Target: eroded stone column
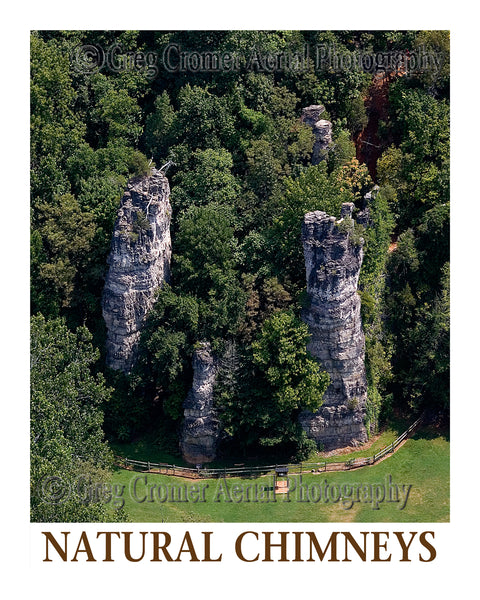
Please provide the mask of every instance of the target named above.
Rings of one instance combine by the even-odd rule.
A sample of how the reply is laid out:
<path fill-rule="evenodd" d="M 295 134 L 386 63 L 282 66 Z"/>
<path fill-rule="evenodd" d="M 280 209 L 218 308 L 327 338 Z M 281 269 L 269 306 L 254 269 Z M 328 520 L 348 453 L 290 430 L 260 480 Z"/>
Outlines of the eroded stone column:
<path fill-rule="evenodd" d="M 184 459 L 191 464 L 201 464 L 210 462 L 215 459 L 219 431 L 218 422 L 213 403 L 213 391 L 218 369 L 218 361 L 213 355 L 209 342 L 202 342 L 199 347 L 195 349 L 193 357 L 193 381 L 192 386 L 184 402 L 184 420 L 180 440 L 180 446 Z"/>
<path fill-rule="evenodd" d="M 327 450 L 362 443 L 367 440 L 364 418 L 367 395 L 367 384 L 365 370 L 365 343 L 360 314 L 360 298 L 356 291 L 363 257 L 363 239 L 354 233 L 352 217 L 353 204 L 345 203 L 342 207 L 342 215 L 339 221 L 324 212 L 317 211 L 306 214 L 302 228 L 302 237 L 305 259 L 309 307 L 303 311 L 303 319 L 308 324 L 311 335 L 308 349 L 321 363 L 330 376 L 331 382 L 325 393 L 323 404 L 315 414 L 305 411 L 300 415 L 300 421 L 307 434 Z"/>
<path fill-rule="evenodd" d="M 153 170 L 151 176 L 137 177 L 129 181 L 121 202 L 112 238 L 111 250 L 108 259 L 109 268 L 103 292 L 102 305 L 103 316 L 107 327 L 106 356 L 107 367 L 128 373 L 134 364 L 141 331 L 146 316 L 155 301 L 155 292 L 169 277 L 171 254 L 170 223 L 171 218 L 170 191 L 168 180 L 159 170 Z"/>
<path fill-rule="evenodd" d="M 301 120 L 307 125 L 311 127 L 315 138 L 311 161 L 312 165 L 316 165 L 326 158 L 329 149 L 332 143 L 332 123 L 325 119 L 321 119 L 320 116 L 325 110 L 324 105 L 312 105 L 303 109 Z"/>

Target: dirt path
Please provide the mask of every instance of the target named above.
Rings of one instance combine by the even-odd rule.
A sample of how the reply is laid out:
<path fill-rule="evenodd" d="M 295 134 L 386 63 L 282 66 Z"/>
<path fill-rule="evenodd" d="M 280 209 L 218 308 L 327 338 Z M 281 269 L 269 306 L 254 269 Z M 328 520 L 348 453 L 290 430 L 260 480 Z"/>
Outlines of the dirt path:
<path fill-rule="evenodd" d="M 403 76 L 403 71 L 396 71 L 398 72 L 388 73 L 382 72 L 376 73 L 364 101 L 368 116 L 368 122 L 366 126 L 354 139 L 356 147 L 356 157 L 360 163 L 367 165 L 372 180 L 377 184 L 377 162 L 382 153 L 384 148 L 378 135 L 379 121 L 387 121 L 388 111 L 388 92 L 390 84 L 399 76 Z"/>

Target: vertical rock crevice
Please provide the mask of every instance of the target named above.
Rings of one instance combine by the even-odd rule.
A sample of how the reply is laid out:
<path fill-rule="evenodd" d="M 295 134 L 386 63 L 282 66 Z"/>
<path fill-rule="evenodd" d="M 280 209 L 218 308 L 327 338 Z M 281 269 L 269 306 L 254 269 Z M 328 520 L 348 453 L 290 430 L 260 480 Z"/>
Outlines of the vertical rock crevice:
<path fill-rule="evenodd" d="M 360 307 L 360 298 L 356 291 L 363 257 L 363 239 L 356 235 L 353 228 L 352 212 L 354 207 L 352 203 L 344 203 L 340 221 L 322 211 L 317 211 L 306 214 L 302 228 L 302 237 L 305 259 L 309 307 L 303 311 L 303 319 L 309 327 L 311 338 L 308 348 L 312 355 L 318 358 L 330 376 L 331 382 L 325 393 L 323 404 L 316 413 L 305 411 L 300 414 L 300 422 L 308 435 L 327 450 L 362 443 L 368 440 L 364 420 L 367 393 L 367 385 L 365 369 L 365 340 L 361 324 Z"/>
<path fill-rule="evenodd" d="M 170 192 L 168 181 L 161 171 L 153 169 L 150 176 L 141 176 L 131 179 L 128 183 L 119 208 L 112 238 L 111 248 L 108 260 L 109 267 L 102 296 L 102 311 L 107 329 L 106 354 L 106 363 L 108 367 L 128 374 L 135 362 L 139 339 L 145 318 L 155 300 L 155 292 L 169 277 L 171 254 L 171 244 L 170 231 L 171 209 L 169 198 Z"/>

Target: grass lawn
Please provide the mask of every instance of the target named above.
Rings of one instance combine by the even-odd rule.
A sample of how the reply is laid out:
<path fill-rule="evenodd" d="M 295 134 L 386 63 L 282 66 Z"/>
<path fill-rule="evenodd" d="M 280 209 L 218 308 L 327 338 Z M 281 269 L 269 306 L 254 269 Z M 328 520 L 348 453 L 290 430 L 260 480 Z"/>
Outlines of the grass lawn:
<path fill-rule="evenodd" d="M 119 494 L 125 502 L 125 510 L 133 522 L 447 522 L 449 518 L 449 442 L 447 438 L 425 429 L 419 431 L 393 455 L 375 465 L 355 470 L 314 474 L 292 475 L 289 482 L 290 491 L 288 495 L 273 494 L 273 476 L 244 479 L 237 478 L 193 480 L 162 475 L 129 471 L 118 468 L 114 471 L 112 483 L 118 486 Z M 338 461 L 357 456 L 369 456 L 395 439 L 399 432 L 388 430 L 366 450 L 330 458 Z M 141 448 L 117 448 L 115 450 L 130 458 L 148 459 Z M 150 455 L 150 461 L 161 459 Z"/>

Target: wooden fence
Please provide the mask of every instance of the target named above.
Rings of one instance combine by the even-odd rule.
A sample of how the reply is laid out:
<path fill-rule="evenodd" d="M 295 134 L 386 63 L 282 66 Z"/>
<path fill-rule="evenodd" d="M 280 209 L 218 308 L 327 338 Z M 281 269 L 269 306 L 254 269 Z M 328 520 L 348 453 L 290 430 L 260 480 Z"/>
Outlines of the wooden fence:
<path fill-rule="evenodd" d="M 149 472 L 180 477 L 197 478 L 208 478 L 231 477 L 254 478 L 271 473 L 275 473 L 277 468 L 288 469 L 288 474 L 317 473 L 331 471 L 349 470 L 374 464 L 388 455 L 394 453 L 398 447 L 422 422 L 424 416 L 421 416 L 393 442 L 370 457 L 353 458 L 343 462 L 302 462 L 304 463 L 258 466 L 251 466 L 239 465 L 228 468 L 203 468 L 185 467 L 172 464 L 135 460 L 118 456 L 115 457 L 117 465 L 126 469 L 138 471 Z"/>

